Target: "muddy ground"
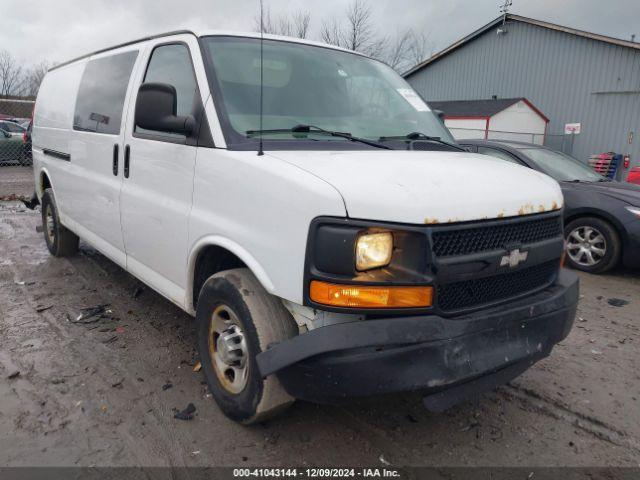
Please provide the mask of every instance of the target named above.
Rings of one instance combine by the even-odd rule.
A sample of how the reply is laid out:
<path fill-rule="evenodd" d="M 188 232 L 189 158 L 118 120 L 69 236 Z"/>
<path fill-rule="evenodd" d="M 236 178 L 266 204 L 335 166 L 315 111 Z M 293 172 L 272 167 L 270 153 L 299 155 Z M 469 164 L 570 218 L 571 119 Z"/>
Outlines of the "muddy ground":
<path fill-rule="evenodd" d="M 242 427 L 223 417 L 208 393 L 201 373 L 192 371 L 196 359 L 194 326 L 190 317 L 84 243 L 78 256 L 68 259 L 51 258 L 36 227 L 40 224 L 39 212 L 30 212 L 17 202 L 0 202 L 0 466 L 52 465 L 61 466 L 199 466 L 380 465 L 499 466 L 636 466 L 640 464 L 640 273 L 619 271 L 603 276 L 581 275 L 582 296 L 575 326 L 569 337 L 542 361 L 511 384 L 443 414 L 431 414 L 423 409 L 419 396 L 411 394 L 367 400 L 340 407 L 320 406 L 298 402 L 285 416 L 254 427 Z M 111 312 L 98 322 L 86 324 L 73 323 L 82 308 L 107 303 Z M 192 421 L 174 420 L 174 409 L 183 409 L 190 401 L 198 408 Z M 618 308 L 607 303 L 612 296 L 631 302 Z"/>

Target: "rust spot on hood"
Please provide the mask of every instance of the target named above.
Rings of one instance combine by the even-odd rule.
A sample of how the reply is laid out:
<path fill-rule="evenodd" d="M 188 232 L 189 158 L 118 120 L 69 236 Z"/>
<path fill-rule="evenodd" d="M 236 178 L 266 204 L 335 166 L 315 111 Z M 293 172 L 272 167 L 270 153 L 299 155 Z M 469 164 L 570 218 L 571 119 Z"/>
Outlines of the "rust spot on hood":
<path fill-rule="evenodd" d="M 552 210 L 556 210 L 560 208 L 558 204 L 554 201 L 552 204 Z"/>
<path fill-rule="evenodd" d="M 540 204 L 538 209 L 540 213 L 542 213 L 546 211 L 546 209 L 544 205 Z"/>
<path fill-rule="evenodd" d="M 432 218 L 426 217 L 424 221 L 425 224 L 435 224 L 439 223 L 438 219 L 434 218 Z"/>
<path fill-rule="evenodd" d="M 534 207 L 533 205 L 529 203 L 524 205 L 520 207 L 518 211 L 518 215 L 525 215 L 529 214 L 534 213 Z"/>

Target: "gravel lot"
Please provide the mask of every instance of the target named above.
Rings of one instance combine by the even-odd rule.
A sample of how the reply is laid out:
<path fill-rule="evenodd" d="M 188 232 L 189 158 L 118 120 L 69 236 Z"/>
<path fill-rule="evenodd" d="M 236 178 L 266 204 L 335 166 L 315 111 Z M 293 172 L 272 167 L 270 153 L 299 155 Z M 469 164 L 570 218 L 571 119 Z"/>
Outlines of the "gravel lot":
<path fill-rule="evenodd" d="M 298 401 L 286 416 L 255 427 L 242 427 L 224 418 L 207 392 L 202 373 L 192 371 L 196 362 L 194 325 L 190 317 L 85 244 L 80 255 L 69 259 L 51 258 L 36 227 L 40 224 L 39 212 L 28 211 L 19 202 L 0 202 L 0 466 L 50 465 L 65 466 L 214 466 L 366 465 L 513 466 L 640 466 L 640 273 L 620 271 L 604 276 L 581 275 L 582 295 L 577 321 L 569 337 L 548 357 L 509 385 L 439 415 L 425 411 L 417 395 L 400 395 L 361 401 L 339 407 L 318 406 Z M 82 308 L 108 303 L 109 314 L 98 322 L 86 324 L 73 323 Z M 198 408 L 192 421 L 174 420 L 174 409 L 184 409 L 190 401 Z M 23 169 L 24 191 L 13 193 L 30 195 L 30 169 Z M 607 304 L 612 297 L 630 301 L 621 308 Z M 8 186 L 0 180 L 0 197 L 7 194 Z M 10 170 L 0 169 L 0 179 Z"/>

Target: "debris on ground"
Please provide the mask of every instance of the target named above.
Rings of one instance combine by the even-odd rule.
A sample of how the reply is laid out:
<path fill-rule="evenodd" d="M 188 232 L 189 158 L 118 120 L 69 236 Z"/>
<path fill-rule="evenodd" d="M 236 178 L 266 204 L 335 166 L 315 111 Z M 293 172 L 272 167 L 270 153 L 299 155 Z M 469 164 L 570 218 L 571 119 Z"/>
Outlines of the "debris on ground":
<path fill-rule="evenodd" d="M 197 361 L 193 368 L 193 372 L 199 372 L 201 370 L 202 366 L 201 362 L 199 361 Z"/>
<path fill-rule="evenodd" d="M 608 300 L 608 304 L 617 307 L 621 307 L 629 304 L 630 302 L 626 300 L 617 298 L 609 298 Z"/>
<path fill-rule="evenodd" d="M 144 292 L 144 288 L 140 286 L 139 286 L 137 287 L 136 287 L 132 295 L 133 300 L 134 299 L 136 299 Z"/>
<path fill-rule="evenodd" d="M 72 323 L 79 324 L 86 324 L 95 323 L 99 321 L 104 318 L 109 318 L 104 314 L 109 314 L 112 312 L 106 308 L 110 304 L 102 304 L 91 307 L 87 307 L 80 310 L 81 314 L 74 320 L 67 319 Z"/>
<path fill-rule="evenodd" d="M 124 379 L 120 379 L 112 384 L 112 387 L 115 388 L 123 388 L 123 383 Z"/>
<path fill-rule="evenodd" d="M 168 382 L 162 386 L 162 390 L 165 391 L 173 387 L 173 384 L 170 382 Z"/>
<path fill-rule="evenodd" d="M 7 379 L 13 379 L 17 378 L 20 374 L 20 371 L 17 370 L 12 372 L 7 376 Z"/>
<path fill-rule="evenodd" d="M 195 405 L 193 403 L 189 403 L 185 409 L 181 411 L 179 411 L 174 414 L 174 418 L 181 420 L 192 420 L 194 417 L 193 413 L 194 414 L 196 410 L 196 409 Z"/>
<path fill-rule="evenodd" d="M 44 305 L 40 305 L 35 308 L 36 312 L 40 313 L 47 310 L 51 309 L 53 306 L 54 305 L 50 305 L 42 306 Z"/>
<path fill-rule="evenodd" d="M 379 460 L 382 464 L 387 465 L 391 465 L 391 463 L 385 459 L 383 455 L 382 454 L 379 456 Z"/>

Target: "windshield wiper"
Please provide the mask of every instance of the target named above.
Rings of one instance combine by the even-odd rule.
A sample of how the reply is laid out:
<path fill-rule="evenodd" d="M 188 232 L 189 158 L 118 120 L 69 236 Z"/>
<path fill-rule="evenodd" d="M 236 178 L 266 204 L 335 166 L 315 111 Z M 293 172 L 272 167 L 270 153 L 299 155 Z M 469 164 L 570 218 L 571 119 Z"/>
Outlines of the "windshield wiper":
<path fill-rule="evenodd" d="M 289 133 L 318 133 L 346 139 L 350 141 L 366 144 L 377 148 L 388 149 L 392 149 L 392 148 L 372 140 L 354 136 L 347 132 L 341 132 L 326 130 L 316 126 L 311 125 L 299 124 L 289 129 L 253 130 L 246 131 L 247 136 L 251 136 L 268 134 Z"/>
<path fill-rule="evenodd" d="M 424 134 L 420 132 L 412 132 L 408 134 L 403 136 L 384 136 L 377 139 L 382 142 L 384 141 L 397 140 L 416 140 L 427 141 L 437 143 L 448 146 L 455 149 L 466 152 L 467 150 L 460 146 L 443 140 L 437 136 L 429 136 Z"/>

